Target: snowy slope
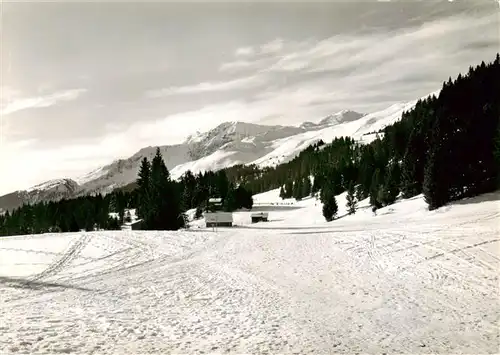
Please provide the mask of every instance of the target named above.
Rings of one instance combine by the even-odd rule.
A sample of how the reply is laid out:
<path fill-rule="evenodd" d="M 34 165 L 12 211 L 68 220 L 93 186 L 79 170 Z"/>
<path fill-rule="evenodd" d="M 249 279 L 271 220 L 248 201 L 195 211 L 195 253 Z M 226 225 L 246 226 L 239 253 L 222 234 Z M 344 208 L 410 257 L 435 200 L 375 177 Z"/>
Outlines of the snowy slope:
<path fill-rule="evenodd" d="M 349 136 L 365 144 L 370 142 L 376 138 L 376 135 L 369 133 L 376 132 L 397 121 L 401 118 L 402 112 L 411 109 L 416 104 L 417 100 L 406 103 L 393 105 L 386 109 L 370 114 L 364 116 L 356 120 L 344 122 L 316 130 L 309 131 L 289 137 L 277 140 L 273 144 L 274 150 L 266 155 L 252 162 L 260 167 L 269 166 L 274 166 L 288 161 L 312 144 L 322 140 L 327 143 L 332 141 L 335 137 Z M 318 127 L 325 127 L 321 125 Z"/>
<path fill-rule="evenodd" d="M 279 200 L 277 190 L 255 196 L 256 209 L 269 211 L 270 222 L 250 225 L 248 212 L 237 212 L 240 227 L 219 229 L 216 233 L 206 229 L 172 232 L 152 232 L 130 231 L 60 234 L 0 238 L 0 352 L 7 354 L 22 353 L 51 354 L 60 353 L 139 354 L 190 353 L 420 353 L 496 353 L 498 349 L 500 316 L 498 278 L 500 264 L 499 193 L 489 194 L 452 204 L 432 212 L 427 211 L 421 196 L 383 208 L 374 217 L 364 201 L 356 214 L 327 223 L 321 219 L 320 206 L 313 198 L 299 202 Z M 343 197 L 338 195 L 339 217 L 345 213 Z"/>

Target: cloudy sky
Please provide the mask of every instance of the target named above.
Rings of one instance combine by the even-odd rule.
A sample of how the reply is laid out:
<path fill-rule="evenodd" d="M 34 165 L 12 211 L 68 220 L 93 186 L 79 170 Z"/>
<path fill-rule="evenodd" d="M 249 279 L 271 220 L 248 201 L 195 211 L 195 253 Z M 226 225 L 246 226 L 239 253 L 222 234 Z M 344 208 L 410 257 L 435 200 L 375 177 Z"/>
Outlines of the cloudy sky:
<path fill-rule="evenodd" d="M 438 89 L 443 81 L 467 70 L 469 66 L 492 60 L 499 49 L 499 7 L 496 0 L 430 1 L 393 1 L 354 1 L 314 3 L 298 2 L 265 3 L 261 2 L 175 3 L 1 2 L 0 157 L 0 194 L 27 187 L 51 178 L 76 177 L 120 157 L 127 157 L 144 146 L 180 143 L 190 133 L 209 129 L 224 121 L 237 120 L 256 123 L 297 125 L 306 120 L 317 121 L 327 114 L 346 109 L 367 113 L 386 107 L 396 102 L 418 98 Z"/>

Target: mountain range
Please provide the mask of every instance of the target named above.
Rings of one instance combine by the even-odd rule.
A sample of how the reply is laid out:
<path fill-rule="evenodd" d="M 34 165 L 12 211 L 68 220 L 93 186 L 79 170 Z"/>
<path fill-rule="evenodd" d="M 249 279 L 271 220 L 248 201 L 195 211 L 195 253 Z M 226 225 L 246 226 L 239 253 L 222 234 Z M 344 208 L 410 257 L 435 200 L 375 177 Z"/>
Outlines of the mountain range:
<path fill-rule="evenodd" d="M 298 126 L 276 125 L 272 126 L 234 121 L 223 123 L 208 132 L 197 133 L 190 136 L 181 144 L 161 146 L 159 147 L 166 164 L 173 178 L 178 178 L 189 169 L 194 173 L 210 170 L 217 170 L 237 164 L 255 164 L 261 167 L 278 165 L 294 158 L 298 153 L 317 141 L 322 140 L 327 143 L 336 137 L 349 136 L 361 142 L 367 143 L 376 138 L 374 133 L 399 120 L 403 111 L 413 108 L 417 100 L 395 104 L 383 110 L 368 114 L 363 114 L 347 110 L 330 115 L 317 122 L 305 122 Z M 98 193 L 105 194 L 136 181 L 139 164 L 144 157 L 150 159 L 155 155 L 156 147 L 145 147 L 127 159 L 119 159 L 86 174 L 74 180 L 65 178 L 48 181 L 25 190 L 13 192 L 0 197 L 0 211 L 11 210 L 25 204 L 69 198 Z"/>

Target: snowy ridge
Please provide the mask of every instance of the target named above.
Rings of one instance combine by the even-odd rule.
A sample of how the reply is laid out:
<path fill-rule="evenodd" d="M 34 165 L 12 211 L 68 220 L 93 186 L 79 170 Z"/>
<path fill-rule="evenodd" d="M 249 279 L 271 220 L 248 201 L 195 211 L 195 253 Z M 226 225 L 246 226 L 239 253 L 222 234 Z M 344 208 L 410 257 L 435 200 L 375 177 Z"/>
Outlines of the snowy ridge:
<path fill-rule="evenodd" d="M 80 185 L 90 182 L 103 176 L 108 172 L 106 168 L 104 167 L 100 167 L 76 179 L 76 182 Z"/>
<path fill-rule="evenodd" d="M 76 182 L 70 179 L 54 179 L 34 186 L 26 190 L 28 193 L 31 192 L 43 190 L 47 190 L 56 188 L 60 186 L 75 186 Z"/>
<path fill-rule="evenodd" d="M 328 223 L 321 217 L 321 204 L 312 197 L 301 201 L 278 199 L 278 189 L 254 196 L 256 211 L 268 211 L 270 222 L 250 224 L 250 212 L 235 212 L 235 228 L 204 229 L 200 221 L 192 221 L 192 230 L 155 232 L 129 231 L 53 234 L 2 238 L 0 253 L 0 352 L 48 354 L 61 353 L 145 354 L 176 353 L 397 353 L 494 353 L 498 352 L 500 237 L 498 204 L 500 193 L 493 193 L 469 199 L 429 212 L 422 196 L 400 201 L 373 214 L 365 201 L 360 202 L 356 215 L 345 216 L 345 194 L 337 196 L 339 208 L 338 219 Z"/>

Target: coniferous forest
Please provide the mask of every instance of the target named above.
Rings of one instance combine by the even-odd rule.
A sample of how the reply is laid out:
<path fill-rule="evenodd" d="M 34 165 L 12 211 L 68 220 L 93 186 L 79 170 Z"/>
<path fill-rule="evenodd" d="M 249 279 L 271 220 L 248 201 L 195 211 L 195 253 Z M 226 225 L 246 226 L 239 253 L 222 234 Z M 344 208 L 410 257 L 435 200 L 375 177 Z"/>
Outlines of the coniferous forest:
<path fill-rule="evenodd" d="M 137 208 L 138 216 L 144 220 L 143 228 L 158 230 L 183 228 L 186 223 L 185 211 L 196 207 L 198 217 L 207 206 L 209 197 L 222 197 L 225 211 L 253 207 L 252 194 L 280 188 L 280 197 L 301 199 L 313 195 L 318 196 L 323 204 L 323 214 L 326 220 L 334 219 L 340 203 L 347 204 L 349 213 L 355 213 L 357 201 L 368 198 L 373 210 L 394 203 L 398 197 L 409 198 L 423 193 L 430 210 L 443 206 L 448 202 L 496 190 L 500 184 L 500 61 L 498 54 L 492 63 L 470 67 L 468 72 L 445 82 L 438 96 L 432 96 L 418 101 L 414 108 L 402 114 L 401 120 L 376 133 L 377 137 L 369 144 L 364 145 L 348 137 L 338 138 L 329 143 L 320 141 L 310 146 L 289 162 L 275 167 L 262 168 L 252 165 L 238 165 L 218 171 L 195 174 L 188 171 L 177 181 L 172 180 L 159 151 L 151 162 L 143 159 L 137 181 L 133 186 L 115 191 L 105 196 L 88 196 L 75 199 L 25 205 L 0 217 L 0 235 L 7 235 L 104 229 L 120 229 L 126 208 Z M 348 190 L 347 201 L 336 201 L 335 196 Z M 111 218 L 108 212 L 118 212 L 119 219 Z"/>

